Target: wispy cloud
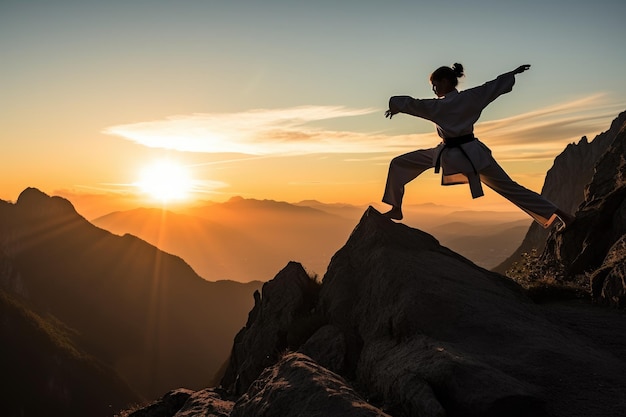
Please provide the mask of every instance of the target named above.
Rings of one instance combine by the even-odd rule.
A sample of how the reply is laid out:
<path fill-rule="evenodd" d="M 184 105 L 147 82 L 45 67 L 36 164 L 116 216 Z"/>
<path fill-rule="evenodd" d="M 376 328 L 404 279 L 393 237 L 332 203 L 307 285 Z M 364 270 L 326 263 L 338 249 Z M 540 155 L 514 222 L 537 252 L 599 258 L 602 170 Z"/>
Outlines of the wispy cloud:
<path fill-rule="evenodd" d="M 568 143 L 580 141 L 581 137 L 587 135 L 590 141 L 600 132 L 608 129 L 611 121 L 619 111 L 623 111 L 623 105 L 607 103 L 607 95 L 597 94 L 591 96 L 543 108 L 511 117 L 477 124 L 475 132 L 480 138 L 484 137 L 487 144 L 498 153 L 497 158 L 512 160 L 553 159 Z"/>
<path fill-rule="evenodd" d="M 300 154 L 312 152 L 355 152 L 360 144 L 372 142 L 375 138 L 368 135 L 351 132 L 325 130 L 310 123 L 338 118 L 367 115 L 379 109 L 352 109 L 334 106 L 301 106 L 287 109 L 261 109 L 235 113 L 209 113 L 174 116 L 161 120 L 113 126 L 104 130 L 105 134 L 117 135 L 148 147 L 205 153 L 237 153 L 253 155 L 288 154 Z"/>
<path fill-rule="evenodd" d="M 354 160 L 364 160 L 372 157 L 364 154 L 381 153 L 397 153 L 435 146 L 439 141 L 435 133 L 395 135 L 380 133 L 370 134 L 347 130 L 341 131 L 322 128 L 325 121 L 332 119 L 369 115 L 381 109 L 356 109 L 334 106 L 301 106 L 284 109 L 260 109 L 234 113 L 205 113 L 173 116 L 160 120 L 113 126 L 103 130 L 106 134 L 119 136 L 148 147 L 200 153 L 235 153 L 259 156 L 298 155 L 314 153 L 344 153 L 353 155 Z M 608 104 L 606 96 L 599 94 L 507 118 L 479 123 L 476 127 L 476 134 L 497 153 L 498 159 L 550 159 L 560 152 L 567 143 L 579 140 L 582 135 L 596 134 L 606 129 L 619 110 L 617 105 Z"/>

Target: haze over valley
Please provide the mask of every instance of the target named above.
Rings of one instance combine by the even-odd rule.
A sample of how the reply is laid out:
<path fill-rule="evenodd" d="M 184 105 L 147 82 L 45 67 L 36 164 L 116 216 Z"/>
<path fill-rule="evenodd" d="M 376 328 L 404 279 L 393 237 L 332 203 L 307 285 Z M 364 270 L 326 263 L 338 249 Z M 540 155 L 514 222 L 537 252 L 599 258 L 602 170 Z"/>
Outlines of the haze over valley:
<path fill-rule="evenodd" d="M 270 200 L 258 200 L 235 197 L 224 203 L 209 203 L 194 208 L 175 210 L 144 208 L 110 213 L 92 220 L 93 224 L 119 235 L 128 233 L 141 238 L 163 250 L 181 257 L 202 277 L 211 281 L 227 279 L 244 282 L 257 280 L 265 281 L 273 277 L 276 271 L 290 261 L 299 260 L 311 274 L 323 275 L 334 252 L 344 244 L 353 227 L 367 207 L 344 204 L 326 204 L 310 200 L 292 204 Z M 518 247 L 531 221 L 521 212 L 494 212 L 470 211 L 459 208 L 433 204 L 407 205 L 404 222 L 433 234 L 444 245 L 467 257 L 478 265 L 488 269 L 499 264 Z"/>

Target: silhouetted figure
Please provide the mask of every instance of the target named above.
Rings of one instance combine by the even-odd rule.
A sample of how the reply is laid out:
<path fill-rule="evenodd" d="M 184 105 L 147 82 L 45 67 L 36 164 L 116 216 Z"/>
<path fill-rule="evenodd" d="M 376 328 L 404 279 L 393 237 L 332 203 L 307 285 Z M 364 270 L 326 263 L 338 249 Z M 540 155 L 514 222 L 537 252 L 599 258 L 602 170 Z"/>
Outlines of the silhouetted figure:
<path fill-rule="evenodd" d="M 483 183 L 525 211 L 545 228 L 549 227 L 558 216 L 566 227 L 575 218 L 564 212 L 540 195 L 514 182 L 493 158 L 490 149 L 473 135 L 473 129 L 483 109 L 501 95 L 510 92 L 515 82 L 515 76 L 529 69 L 531 65 L 523 65 L 480 86 L 458 92 L 456 88 L 458 81 L 464 74 L 462 64 L 455 63 L 452 67 L 440 67 L 431 74 L 430 79 L 433 91 L 438 98 L 434 99 L 417 99 L 407 96 L 394 96 L 389 99 L 389 108 L 384 115 L 389 118 L 398 113 L 405 113 L 435 122 L 438 134 L 444 140 L 435 148 L 418 150 L 395 157 L 390 164 L 385 191 L 382 201 L 393 207 L 384 216 L 400 221 L 403 217 L 402 204 L 405 185 L 426 170 L 434 167 L 437 174 L 442 169 L 442 185 L 448 185 L 469 183 L 473 199 L 484 195 L 481 183 Z"/>

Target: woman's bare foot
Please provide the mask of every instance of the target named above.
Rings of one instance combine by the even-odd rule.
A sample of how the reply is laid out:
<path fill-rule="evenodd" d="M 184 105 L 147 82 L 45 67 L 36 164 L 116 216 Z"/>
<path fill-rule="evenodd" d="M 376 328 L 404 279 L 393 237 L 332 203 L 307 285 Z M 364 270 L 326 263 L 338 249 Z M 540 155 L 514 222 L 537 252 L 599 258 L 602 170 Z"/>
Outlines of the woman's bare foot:
<path fill-rule="evenodd" d="M 402 220 L 403 216 L 403 215 L 402 211 L 400 207 L 393 207 L 392 209 L 382 215 L 390 219 L 398 220 Z"/>
<path fill-rule="evenodd" d="M 561 210 L 562 209 L 558 209 L 554 212 L 559 218 L 563 224 L 563 228 L 567 228 L 569 226 L 574 222 L 576 218 L 572 215 Z"/>

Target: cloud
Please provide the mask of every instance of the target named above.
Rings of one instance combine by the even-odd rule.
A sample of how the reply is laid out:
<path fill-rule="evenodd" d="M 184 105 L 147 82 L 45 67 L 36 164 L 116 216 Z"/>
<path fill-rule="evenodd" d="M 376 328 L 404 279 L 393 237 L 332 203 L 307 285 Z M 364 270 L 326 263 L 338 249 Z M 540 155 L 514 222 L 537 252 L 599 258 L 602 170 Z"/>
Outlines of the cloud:
<path fill-rule="evenodd" d="M 365 154 L 402 153 L 416 149 L 434 147 L 440 140 L 434 132 L 426 134 L 413 134 L 393 135 L 386 133 L 365 133 L 347 130 L 342 131 L 323 128 L 332 119 L 370 115 L 380 109 L 354 109 L 337 106 L 301 106 L 281 109 L 260 109 L 234 113 L 205 113 L 172 116 L 165 119 L 113 126 L 103 130 L 106 134 L 118 136 L 148 147 L 200 153 L 235 153 L 260 156 L 302 155 L 316 153 L 340 153 L 351 154 L 355 161 L 370 158 Z M 497 159 L 552 159 L 570 142 L 579 140 L 582 135 L 596 134 L 605 129 L 618 112 L 618 106 L 606 104 L 606 95 L 598 94 L 580 99 L 543 108 L 511 117 L 478 123 L 474 132 L 495 152 Z"/>
<path fill-rule="evenodd" d="M 511 117 L 476 124 L 475 134 L 480 138 L 484 138 L 484 142 L 493 150 L 496 158 L 503 160 L 529 160 L 552 159 L 561 152 L 568 143 L 577 142 L 585 135 L 590 141 L 599 133 L 609 128 L 609 124 L 623 108 L 622 105 L 607 103 L 605 94 L 597 94 L 588 97 L 543 108 Z"/>
<path fill-rule="evenodd" d="M 239 153 L 253 155 L 286 154 L 300 154 L 314 152 L 354 152 L 360 144 L 373 141 L 374 137 L 368 135 L 351 132 L 324 130 L 310 123 L 339 118 L 365 115 L 380 110 L 372 109 L 352 109 L 334 106 L 301 106 L 287 109 L 259 109 L 236 113 L 209 113 L 173 116 L 161 120 L 113 126 L 105 129 L 103 133 L 119 136 L 148 147 L 200 153 Z"/>

